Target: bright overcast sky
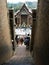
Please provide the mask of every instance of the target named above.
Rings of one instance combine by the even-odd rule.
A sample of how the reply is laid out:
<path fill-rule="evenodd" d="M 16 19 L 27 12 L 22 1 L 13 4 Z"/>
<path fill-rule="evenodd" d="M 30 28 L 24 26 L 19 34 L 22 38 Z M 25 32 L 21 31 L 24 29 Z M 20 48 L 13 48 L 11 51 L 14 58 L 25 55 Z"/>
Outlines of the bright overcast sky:
<path fill-rule="evenodd" d="M 35 1 L 39 1 L 37 0 L 7 0 L 7 2 L 12 3 L 24 2 L 28 1 L 32 2 Z"/>

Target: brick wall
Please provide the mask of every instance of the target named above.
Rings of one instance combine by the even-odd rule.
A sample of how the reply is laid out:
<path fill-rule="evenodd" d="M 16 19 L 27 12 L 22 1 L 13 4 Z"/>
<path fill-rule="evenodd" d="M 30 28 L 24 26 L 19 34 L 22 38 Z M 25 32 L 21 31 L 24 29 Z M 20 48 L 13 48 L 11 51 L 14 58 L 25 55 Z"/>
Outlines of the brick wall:
<path fill-rule="evenodd" d="M 7 6 L 6 0 L 0 0 L 0 64 L 3 63 L 9 59 L 12 55 L 12 47 L 10 34 L 9 24 L 7 16 L 9 16 L 7 14 L 7 10 L 6 6 Z"/>

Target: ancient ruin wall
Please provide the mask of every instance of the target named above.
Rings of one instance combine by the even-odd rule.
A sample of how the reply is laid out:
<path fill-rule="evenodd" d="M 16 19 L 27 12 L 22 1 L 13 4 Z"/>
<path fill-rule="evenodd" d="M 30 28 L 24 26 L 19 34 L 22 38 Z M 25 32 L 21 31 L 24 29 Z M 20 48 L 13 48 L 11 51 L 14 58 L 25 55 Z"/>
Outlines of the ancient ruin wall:
<path fill-rule="evenodd" d="M 37 23 L 37 29 L 35 37 L 35 41 L 33 42 L 35 42 L 34 45 L 34 59 L 36 63 L 36 65 L 49 65 L 49 0 L 39 0 L 38 7 L 38 17 L 37 21 L 38 25 Z"/>
<path fill-rule="evenodd" d="M 34 44 L 34 40 L 36 29 L 37 22 L 36 19 L 37 9 L 35 10 L 34 8 L 32 11 L 32 26 L 31 37 L 30 49 L 31 55 L 33 50 Z"/>
<path fill-rule="evenodd" d="M 0 63 L 3 63 L 9 59 L 12 55 L 12 47 L 10 35 L 9 24 L 7 16 L 8 16 L 7 11 L 7 7 L 6 9 L 7 5 L 6 0 L 0 0 Z"/>

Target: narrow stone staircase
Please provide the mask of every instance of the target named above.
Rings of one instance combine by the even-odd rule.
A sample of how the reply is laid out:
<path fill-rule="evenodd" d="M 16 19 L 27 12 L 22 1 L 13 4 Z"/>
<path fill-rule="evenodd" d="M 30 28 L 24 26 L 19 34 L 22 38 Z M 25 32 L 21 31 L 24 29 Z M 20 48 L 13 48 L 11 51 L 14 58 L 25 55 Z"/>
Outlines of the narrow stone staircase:
<path fill-rule="evenodd" d="M 20 43 L 16 49 L 15 54 L 9 61 L 2 65 L 34 65 L 33 62 L 34 64 L 33 59 L 30 54 L 29 50 L 26 50 L 26 46 L 23 44 L 21 45 Z"/>

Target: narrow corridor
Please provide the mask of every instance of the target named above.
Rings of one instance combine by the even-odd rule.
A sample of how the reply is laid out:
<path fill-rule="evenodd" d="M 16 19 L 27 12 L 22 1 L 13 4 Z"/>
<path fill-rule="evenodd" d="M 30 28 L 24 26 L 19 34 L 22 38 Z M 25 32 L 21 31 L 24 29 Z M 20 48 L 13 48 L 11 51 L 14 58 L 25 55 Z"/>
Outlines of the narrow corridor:
<path fill-rule="evenodd" d="M 33 58 L 31 56 L 29 51 L 27 49 L 26 51 L 26 46 L 23 44 L 22 46 L 20 43 L 16 49 L 15 54 L 9 61 L 2 65 L 34 65 L 33 62 Z"/>

